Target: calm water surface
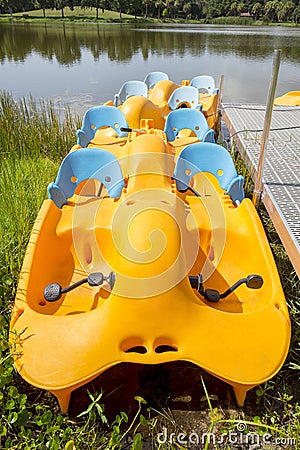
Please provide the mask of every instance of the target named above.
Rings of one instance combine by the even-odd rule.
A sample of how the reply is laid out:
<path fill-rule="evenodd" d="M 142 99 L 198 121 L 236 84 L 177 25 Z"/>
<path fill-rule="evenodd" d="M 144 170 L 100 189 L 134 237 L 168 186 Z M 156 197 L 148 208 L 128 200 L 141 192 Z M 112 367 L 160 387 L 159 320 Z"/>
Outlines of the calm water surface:
<path fill-rule="evenodd" d="M 201 74 L 211 74 L 219 84 L 220 77 L 223 73 L 225 77 L 223 96 L 223 102 L 256 103 L 265 103 L 271 74 L 273 52 L 276 47 L 282 49 L 281 65 L 276 96 L 292 90 L 300 90 L 300 29 L 279 27 L 254 27 L 177 25 L 141 26 L 111 24 L 59 24 L 0 24 L 0 89 L 12 92 L 15 97 L 28 96 L 50 98 L 58 104 L 67 102 L 76 107 L 79 112 L 84 112 L 87 107 L 101 103 L 112 98 L 124 81 L 132 79 L 143 79 L 148 72 L 155 70 L 165 71 L 173 81 L 180 83 L 182 79 L 188 79 Z"/>

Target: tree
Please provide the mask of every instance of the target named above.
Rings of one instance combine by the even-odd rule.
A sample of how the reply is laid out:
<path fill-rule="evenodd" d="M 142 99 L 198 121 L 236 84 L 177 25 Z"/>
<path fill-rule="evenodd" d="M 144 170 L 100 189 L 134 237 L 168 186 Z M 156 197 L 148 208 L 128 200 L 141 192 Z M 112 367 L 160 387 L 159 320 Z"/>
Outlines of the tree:
<path fill-rule="evenodd" d="M 200 19 L 204 17 L 209 20 L 216 17 L 229 16 L 238 16 L 245 12 L 251 14 L 256 21 L 264 14 L 271 22 L 286 21 L 293 21 L 300 24 L 299 12 L 300 4 L 300 0 L 0 0 L 0 13 L 10 13 L 11 17 L 16 12 L 23 12 L 40 7 L 43 11 L 43 16 L 46 17 L 46 10 L 49 8 L 55 8 L 61 11 L 61 18 L 65 17 L 64 9 L 67 5 L 71 9 L 80 4 L 84 9 L 86 6 L 95 8 L 96 19 L 99 19 L 99 10 L 111 9 L 119 12 L 121 19 L 124 12 L 135 15 L 135 17 L 144 15 L 145 18 L 149 17 L 166 18 Z"/>
<path fill-rule="evenodd" d="M 138 15 L 142 15 L 142 11 L 143 11 L 142 7 L 142 3 L 141 0 L 130 0 L 129 10 L 131 14 L 133 14 L 136 19 Z"/>
<path fill-rule="evenodd" d="M 261 15 L 262 11 L 262 7 L 261 3 L 257 2 L 252 6 L 251 13 L 255 20 L 258 20 Z"/>
<path fill-rule="evenodd" d="M 202 15 L 203 11 L 203 9 L 204 1 L 200 0 L 194 0 L 193 3 L 193 15 L 194 15 L 196 19 L 200 19 Z"/>
<path fill-rule="evenodd" d="M 107 1 L 105 0 L 91 0 L 91 4 L 96 8 L 96 20 L 100 19 L 99 18 L 99 9 L 101 9 L 103 14 L 104 14 L 105 10 L 105 8 L 108 9 L 109 5 Z"/>
<path fill-rule="evenodd" d="M 278 10 L 280 7 L 280 2 L 277 0 L 269 0 L 271 1 L 267 1 L 265 5 L 265 12 L 268 18 L 273 22 L 277 22 L 278 20 Z"/>
<path fill-rule="evenodd" d="M 66 1 L 64 0 L 56 0 L 56 9 L 60 9 L 61 11 L 62 18 L 66 17 L 64 15 L 64 8 L 66 5 Z"/>
<path fill-rule="evenodd" d="M 233 15 L 236 16 L 237 16 L 238 11 L 237 8 L 237 4 L 238 6 L 237 2 L 233 2 L 230 6 L 230 10 Z"/>
<path fill-rule="evenodd" d="M 193 5 L 191 1 L 185 1 L 183 5 L 182 9 L 185 15 L 185 18 L 188 19 L 192 17 Z"/>
<path fill-rule="evenodd" d="M 149 13 L 149 7 L 151 6 L 152 2 L 151 0 L 143 0 L 143 4 L 145 5 L 145 10 L 144 17 L 147 18 Z"/>
<path fill-rule="evenodd" d="M 1 9 L 5 12 L 9 12 L 11 19 L 12 17 L 13 12 L 17 12 L 24 11 L 26 5 L 23 4 L 27 2 L 23 2 L 20 0 L 16 0 L 12 1 L 8 0 L 0 0 L 0 5 Z"/>
<path fill-rule="evenodd" d="M 292 13 L 295 8 L 295 4 L 291 1 L 287 0 L 289 1 L 281 2 L 280 1 L 280 5 L 278 8 L 278 17 L 279 21 L 289 21 L 291 17 Z"/>
<path fill-rule="evenodd" d="M 4 12 L 8 12 L 10 13 L 10 17 L 12 18 L 13 10 L 11 2 L 8 0 L 0 0 L 0 6 L 2 11 Z"/>
<path fill-rule="evenodd" d="M 243 2 L 239 2 L 237 5 L 237 11 L 239 15 L 244 12 L 245 12 L 245 4 Z"/>
<path fill-rule="evenodd" d="M 298 5 L 293 12 L 292 17 L 293 21 L 297 23 L 300 23 L 300 5 Z"/>
<path fill-rule="evenodd" d="M 54 8 L 54 0 L 40 0 L 38 3 L 39 9 L 40 7 L 43 11 L 43 16 L 45 19 L 46 15 L 46 9 L 53 8 Z"/>
<path fill-rule="evenodd" d="M 166 8 L 168 12 L 168 17 L 172 17 L 175 18 L 175 13 L 174 0 L 166 0 Z"/>
<path fill-rule="evenodd" d="M 116 3 L 117 10 L 119 11 L 119 16 L 121 20 L 122 18 L 122 13 L 124 13 L 125 12 L 127 7 L 128 7 L 128 0 L 117 0 Z"/>
<path fill-rule="evenodd" d="M 160 19 L 161 13 L 161 9 L 164 5 L 164 0 L 156 0 L 155 2 L 155 6 L 157 9 L 157 18 Z"/>

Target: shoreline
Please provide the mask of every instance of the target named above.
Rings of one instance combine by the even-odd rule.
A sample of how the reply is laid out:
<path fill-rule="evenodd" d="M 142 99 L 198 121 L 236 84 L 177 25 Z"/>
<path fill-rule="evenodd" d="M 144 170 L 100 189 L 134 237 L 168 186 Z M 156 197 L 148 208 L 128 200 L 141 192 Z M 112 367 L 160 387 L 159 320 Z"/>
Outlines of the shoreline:
<path fill-rule="evenodd" d="M 121 18 L 117 17 L 99 17 L 98 19 L 93 15 L 86 15 L 78 16 L 74 15 L 62 17 L 60 16 L 54 16 L 44 17 L 39 15 L 35 16 L 31 16 L 30 13 L 14 13 L 12 17 L 7 14 L 0 14 L 0 23 L 55 23 L 59 22 L 64 23 L 74 23 L 107 24 L 133 24 L 146 25 L 150 24 L 161 25 L 206 25 L 249 26 L 253 27 L 272 26 L 292 27 L 296 28 L 300 27 L 300 23 L 282 22 L 272 22 L 260 20 L 254 20 L 250 18 L 238 17 L 233 16 L 225 17 L 221 17 L 209 20 L 205 19 L 195 20 L 173 19 L 163 19 L 135 17 L 125 17 Z"/>

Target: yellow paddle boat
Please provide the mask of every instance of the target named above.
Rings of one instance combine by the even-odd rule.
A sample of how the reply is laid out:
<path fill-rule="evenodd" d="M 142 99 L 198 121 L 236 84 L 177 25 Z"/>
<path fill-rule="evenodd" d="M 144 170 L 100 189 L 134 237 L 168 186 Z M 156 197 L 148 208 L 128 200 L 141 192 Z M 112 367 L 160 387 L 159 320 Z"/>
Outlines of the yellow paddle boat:
<path fill-rule="evenodd" d="M 287 93 L 280 97 L 277 97 L 274 102 L 275 105 L 290 106 L 300 106 L 300 91 L 291 91 Z"/>
<path fill-rule="evenodd" d="M 130 127 L 135 128 L 140 128 L 140 122 L 145 119 L 152 118 L 154 122 L 154 127 L 160 129 L 164 129 L 165 122 L 166 118 L 170 112 L 180 108 L 189 108 L 201 110 L 206 118 L 209 127 L 216 131 L 219 121 L 220 92 L 216 85 L 213 77 L 208 75 L 197 76 L 190 80 L 182 80 L 181 86 L 168 79 L 168 75 L 162 72 L 149 72 L 144 81 L 134 80 L 127 81 L 121 87 L 118 93 L 114 95 L 114 99 L 104 103 L 108 106 L 115 106 L 121 109 Z"/>
<path fill-rule="evenodd" d="M 250 200 L 244 197 L 242 176 L 238 176 L 228 150 L 214 143 L 201 139 L 199 125 L 195 125 L 194 109 L 178 109 L 169 114 L 165 131 L 153 128 L 151 118 L 145 122 L 143 129 L 131 130 L 119 108 L 103 106 L 85 117 L 81 130 L 77 132 L 79 143 L 62 161 L 55 181 L 48 186 L 49 198 L 44 201 L 33 228 L 21 273 L 10 325 L 10 339 L 17 370 L 28 383 L 52 393 L 57 397 L 62 412 L 67 412 L 72 391 L 92 380 L 111 367 L 120 363 L 158 364 L 174 361 L 190 361 L 231 385 L 239 405 L 243 405 L 248 390 L 274 376 L 284 362 L 290 342 L 290 322 L 287 308 L 274 260 L 260 220 Z M 187 129 L 190 123 L 192 137 L 180 137 L 180 127 Z M 103 113 L 102 126 L 91 119 Z M 211 134 L 209 127 L 204 133 Z"/>

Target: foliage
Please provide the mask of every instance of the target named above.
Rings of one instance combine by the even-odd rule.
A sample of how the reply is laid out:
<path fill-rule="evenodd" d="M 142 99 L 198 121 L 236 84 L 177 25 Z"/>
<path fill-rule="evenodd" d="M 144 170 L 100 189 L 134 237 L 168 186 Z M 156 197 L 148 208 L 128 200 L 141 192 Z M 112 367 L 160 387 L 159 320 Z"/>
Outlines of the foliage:
<path fill-rule="evenodd" d="M 44 18 L 46 15 L 46 9 L 56 9 L 61 11 L 61 17 L 65 19 L 65 8 L 69 8 L 72 12 L 76 8 L 95 8 L 95 13 L 96 19 L 99 19 L 99 8 L 103 14 L 105 9 L 110 9 L 119 13 L 119 18 L 122 19 L 124 14 L 128 14 L 136 17 L 138 16 L 146 18 L 151 17 L 159 19 L 162 18 L 197 20 L 203 19 L 210 20 L 219 17 L 248 15 L 256 20 L 264 16 L 271 21 L 276 22 L 299 21 L 299 14 L 294 12 L 299 6 L 299 0 L 261 0 L 257 2 L 253 0 L 238 1 L 222 0 L 212 0 L 208 1 L 194 0 L 185 1 L 181 0 L 114 0 L 110 2 L 107 0 L 27 0 L 23 2 L 19 0 L 0 0 L 0 13 L 12 13 L 30 11 L 36 9 L 42 9 Z"/>

